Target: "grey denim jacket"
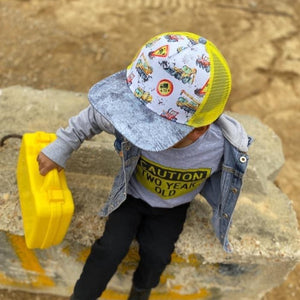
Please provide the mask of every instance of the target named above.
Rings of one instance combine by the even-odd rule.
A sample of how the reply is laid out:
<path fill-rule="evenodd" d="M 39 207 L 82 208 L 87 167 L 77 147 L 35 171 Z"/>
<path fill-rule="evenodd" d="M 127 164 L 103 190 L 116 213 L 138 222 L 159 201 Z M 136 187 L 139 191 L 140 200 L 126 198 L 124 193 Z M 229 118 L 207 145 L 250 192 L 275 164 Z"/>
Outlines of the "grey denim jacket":
<path fill-rule="evenodd" d="M 248 161 L 247 151 L 252 139 L 248 137 L 242 126 L 234 119 L 224 114 L 222 114 L 216 122 L 221 129 L 225 138 L 224 155 L 222 169 L 218 172 L 213 174 L 205 183 L 204 187 L 201 192 L 212 208 L 213 214 L 212 223 L 215 233 L 226 252 L 232 252 L 231 247 L 228 241 L 228 234 L 234 209 L 242 186 L 242 179 L 247 167 Z M 122 166 L 118 174 L 115 178 L 111 192 L 107 201 L 99 214 L 101 216 L 106 216 L 119 207 L 127 197 L 127 193 L 128 183 L 135 169 L 140 156 L 140 149 L 132 144 L 113 128 L 113 126 L 90 106 L 78 115 L 70 119 L 68 128 L 57 130 L 57 140 L 52 143 L 43 149 L 43 153 L 56 163 L 63 167 L 73 151 L 79 148 L 81 144 L 84 140 L 104 131 L 115 135 L 116 139 L 114 145 L 116 150 L 120 155 L 122 159 Z"/>

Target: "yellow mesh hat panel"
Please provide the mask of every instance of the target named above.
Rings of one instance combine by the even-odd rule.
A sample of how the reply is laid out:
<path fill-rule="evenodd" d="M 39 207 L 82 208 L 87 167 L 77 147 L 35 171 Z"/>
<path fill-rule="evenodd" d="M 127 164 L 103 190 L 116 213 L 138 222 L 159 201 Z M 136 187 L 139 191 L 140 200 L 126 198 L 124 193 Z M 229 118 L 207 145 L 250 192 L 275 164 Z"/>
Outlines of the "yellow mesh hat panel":
<path fill-rule="evenodd" d="M 231 91 L 231 73 L 228 64 L 223 56 L 215 46 L 214 44 L 208 41 L 206 45 L 206 49 L 210 56 L 211 68 L 211 74 L 210 79 L 208 85 L 208 89 L 204 100 L 191 118 L 187 124 L 194 127 L 199 127 L 207 125 L 213 122 L 221 115 L 223 111 Z"/>
<path fill-rule="evenodd" d="M 229 68 L 224 58 L 214 44 L 202 37 L 196 34 L 188 32 L 168 32 L 158 35 L 152 38 L 140 49 L 127 69 L 127 82 L 130 89 L 136 98 L 140 101 L 150 110 L 160 116 L 177 123 L 188 125 L 192 127 L 199 127 L 204 126 L 213 122 L 218 118 L 223 111 L 231 89 L 231 77 Z"/>

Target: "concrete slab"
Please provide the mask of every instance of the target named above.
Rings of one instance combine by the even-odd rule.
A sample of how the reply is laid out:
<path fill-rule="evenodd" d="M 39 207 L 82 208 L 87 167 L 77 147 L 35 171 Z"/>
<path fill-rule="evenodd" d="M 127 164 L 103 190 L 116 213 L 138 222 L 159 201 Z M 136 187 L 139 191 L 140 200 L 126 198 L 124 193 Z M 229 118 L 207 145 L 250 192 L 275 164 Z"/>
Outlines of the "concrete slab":
<path fill-rule="evenodd" d="M 245 127 L 250 135 L 254 136 L 256 140 L 250 151 L 251 158 L 242 194 L 238 203 L 229 237 L 235 252 L 229 255 L 224 252 L 213 234 L 210 223 L 211 211 L 205 200 L 198 196 L 192 203 L 184 230 L 176 246 L 172 262 L 163 275 L 159 287 L 155 290 L 151 299 L 257 299 L 275 286 L 279 285 L 300 259 L 300 247 L 297 219 L 290 200 L 275 186 L 273 182 L 284 161 L 280 140 L 273 131 L 256 119 L 248 116 L 234 115 Z M 119 166 L 119 159 L 113 149 L 113 137 L 103 134 L 85 143 L 70 159 L 66 168 L 68 184 L 73 194 L 75 205 L 75 213 L 68 232 L 62 244 L 45 250 L 28 250 L 24 243 L 21 214 L 19 205 L 15 173 L 20 142 L 18 139 L 8 139 L 0 150 L 0 238 L 1 242 L 0 255 L 0 286 L 61 295 L 69 295 L 75 281 L 78 277 L 91 244 L 103 231 L 105 219 L 99 219 L 97 213 L 108 195 L 113 178 Z M 17 86 L 3 89 L 0 98 L 0 138 L 8 134 L 40 131 L 55 132 L 58 127 L 66 125 L 68 118 L 78 112 L 87 105 L 86 95 L 63 91 L 53 90 L 38 91 L 27 87 Z M 125 299 L 128 292 L 132 274 L 138 258 L 137 245 L 133 243 L 132 248 L 113 278 L 103 299 Z"/>

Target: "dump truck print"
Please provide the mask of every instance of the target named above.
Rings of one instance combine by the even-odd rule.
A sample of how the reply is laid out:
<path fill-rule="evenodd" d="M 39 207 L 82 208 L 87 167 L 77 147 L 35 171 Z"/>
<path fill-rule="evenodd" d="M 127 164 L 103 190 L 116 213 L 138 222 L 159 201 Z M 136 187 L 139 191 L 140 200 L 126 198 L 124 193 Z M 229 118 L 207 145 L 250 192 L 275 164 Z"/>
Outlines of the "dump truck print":
<path fill-rule="evenodd" d="M 134 92 L 134 95 L 138 98 L 148 103 L 152 101 L 152 97 L 150 93 L 144 91 L 142 88 L 138 87 Z"/>

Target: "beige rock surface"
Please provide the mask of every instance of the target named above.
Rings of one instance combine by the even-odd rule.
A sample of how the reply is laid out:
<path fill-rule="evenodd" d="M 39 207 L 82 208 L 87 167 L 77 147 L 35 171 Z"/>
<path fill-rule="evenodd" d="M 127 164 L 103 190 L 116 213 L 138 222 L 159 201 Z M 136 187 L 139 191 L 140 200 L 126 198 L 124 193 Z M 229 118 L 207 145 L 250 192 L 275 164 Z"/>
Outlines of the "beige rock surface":
<path fill-rule="evenodd" d="M 182 285 L 179 293 L 188 293 L 196 299 L 195 287 L 213 287 L 209 292 L 214 300 L 219 294 L 227 295 L 229 299 L 255 299 L 281 283 L 300 258 L 300 232 L 297 232 L 298 225 L 295 213 L 287 196 L 274 185 L 274 181 L 284 162 L 281 141 L 271 128 L 261 123 L 257 118 L 247 115 L 229 113 L 241 122 L 249 134 L 255 137 L 254 145 L 249 150 L 250 160 L 243 187 L 233 218 L 233 224 L 229 238 L 235 251 L 230 255 L 225 253 L 214 235 L 210 224 L 211 210 L 206 201 L 199 196 L 192 202 L 183 231 L 176 245 L 174 255 L 186 264 L 178 264 L 178 259 L 172 262 L 164 274 L 169 289 L 175 286 Z M 44 267 L 44 272 L 55 281 L 55 288 L 49 288 L 47 292 L 60 295 L 69 295 L 82 266 L 78 264 L 78 258 L 93 242 L 102 233 L 106 220 L 98 217 L 97 213 L 106 200 L 114 177 L 120 166 L 120 160 L 113 147 L 114 137 L 104 133 L 85 142 L 78 151 L 74 152 L 67 164 L 65 172 L 75 205 L 75 212 L 63 242 L 58 247 L 26 253 L 31 257 L 30 262 L 36 260 L 34 253 L 39 254 L 39 260 Z M 1 89 L 0 109 L 4 117 L 0 121 L 0 137 L 10 132 L 26 133 L 40 131 L 53 132 L 87 104 L 87 94 L 50 89 L 41 91 L 29 87 L 14 86 Z M 29 286 L 18 281 L 19 275 L 27 272 L 22 266 L 26 248 L 17 242 L 23 234 L 23 226 L 16 177 L 16 169 L 19 153 L 20 139 L 8 138 L 0 149 L 0 244 L 1 284 L 4 278 L 9 278 L 25 290 L 33 290 Z M 130 266 L 136 262 L 125 259 L 116 275 L 110 282 L 109 289 L 124 293 L 130 287 Z M 68 257 L 65 251 L 70 247 L 79 250 Z M 32 283 L 37 292 L 46 292 L 44 285 L 39 288 Z M 163 283 L 155 291 L 160 294 L 166 288 Z M 11 257 L 8 253 L 19 255 L 19 260 Z M 49 117 L 44 118 L 45 112 L 50 112 Z M 127 276 L 122 275 L 122 270 L 126 270 Z"/>
<path fill-rule="evenodd" d="M 299 22 L 300 2 L 292 0 L 279 1 L 275 0 L 249 1 L 245 0 L 229 0 L 187 1 L 181 0 L 165 1 L 157 0 L 147 1 L 104 0 L 100 1 L 68 0 L 47 1 L 29 0 L 0 0 L 0 88 L 18 84 L 39 88 L 57 88 L 85 93 L 94 82 L 126 66 L 140 45 L 150 37 L 157 33 L 170 30 L 182 30 L 196 32 L 202 34 L 216 43 L 229 61 L 233 75 L 233 90 L 228 109 L 236 112 L 251 114 L 259 118 L 273 129 L 282 139 L 286 161 L 276 180 L 277 184 L 293 201 L 300 221 L 299 177 L 300 173 L 298 150 L 300 137 L 299 124 L 300 67 L 299 46 Z M 300 268 L 297 267 L 284 284 L 267 295 L 264 299 L 300 299 Z M 12 299 L 25 299 L 23 294 L 19 298 L 16 292 Z M 6 293 L 2 299 L 9 299 Z M 31 296 L 27 299 L 35 299 Z"/>

